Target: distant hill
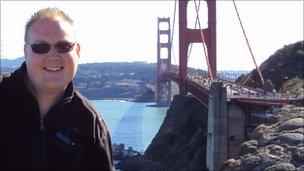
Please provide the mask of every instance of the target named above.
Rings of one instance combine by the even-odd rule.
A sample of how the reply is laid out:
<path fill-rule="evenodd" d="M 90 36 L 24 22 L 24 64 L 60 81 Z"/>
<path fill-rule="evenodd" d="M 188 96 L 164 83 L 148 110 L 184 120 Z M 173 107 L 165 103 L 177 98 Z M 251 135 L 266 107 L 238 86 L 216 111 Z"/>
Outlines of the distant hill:
<path fill-rule="evenodd" d="M 116 63 L 110 62 L 105 63 L 100 63 L 80 64 L 78 70 L 74 79 L 75 87 L 82 93 L 90 99 L 117 98 L 133 99 L 137 96 L 143 94 L 147 89 L 147 84 L 155 84 L 156 76 L 156 64 L 140 62 L 131 62 L 133 63 L 125 62 Z"/>
<path fill-rule="evenodd" d="M 136 62 L 106 62 L 104 63 L 96 63 L 80 64 L 77 71 L 74 81 L 75 88 L 83 94 L 90 99 L 135 99 L 135 97 L 139 97 L 148 93 L 152 93 L 150 89 L 147 88 L 147 85 L 155 85 L 156 81 L 156 63 Z M 19 58 L 14 60 L 1 59 L 1 72 L 12 72 L 18 68 L 22 63 L 24 61 Z M 189 69 L 191 73 L 199 74 L 204 71 L 199 70 Z"/>
<path fill-rule="evenodd" d="M 304 41 L 300 41 L 295 43 L 287 45 L 278 50 L 265 61 L 261 64 L 260 69 L 266 83 L 272 85 L 277 92 L 284 93 L 288 94 L 289 93 L 299 97 L 304 97 Z M 250 86 L 257 88 L 263 88 L 261 80 L 258 76 L 257 70 L 252 70 L 249 74 L 241 76 L 237 80 L 237 82 Z"/>
<path fill-rule="evenodd" d="M 0 62 L 1 67 L 8 68 L 14 68 L 18 67 L 23 63 L 24 59 L 24 57 L 18 57 L 20 58 L 12 59 L 1 59 L 1 64 Z"/>
<path fill-rule="evenodd" d="M 90 99 L 134 99 L 148 94 L 152 94 L 155 92 L 151 92 L 151 86 L 149 90 L 146 85 L 156 85 L 156 63 L 136 62 L 106 62 L 104 63 L 97 63 L 79 64 L 78 70 L 74 79 L 74 84 L 76 89 Z M 11 72 L 17 69 L 22 63 L 25 58 L 18 58 L 14 60 L 1 59 L 1 73 Z M 222 71 L 218 75 L 224 78 L 231 79 L 244 72 Z M 189 67 L 188 72 L 192 75 L 207 75 L 206 71 L 190 68 Z M 174 83 L 172 90 L 176 93 L 178 90 L 178 86 Z M 152 90 L 156 90 L 153 87 Z"/>
<path fill-rule="evenodd" d="M 3 60 L 1 57 L 0 62 L 0 71 L 1 73 L 5 73 L 13 71 L 19 67 L 24 61 L 24 57 L 18 57 L 20 58 L 12 59 L 7 59 L 3 58 Z"/>

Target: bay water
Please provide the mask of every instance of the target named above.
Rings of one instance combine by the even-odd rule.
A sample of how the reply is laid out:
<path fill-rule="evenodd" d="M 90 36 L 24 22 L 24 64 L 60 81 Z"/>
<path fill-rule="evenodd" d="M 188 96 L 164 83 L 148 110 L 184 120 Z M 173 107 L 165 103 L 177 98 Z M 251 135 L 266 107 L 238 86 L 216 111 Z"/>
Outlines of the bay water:
<path fill-rule="evenodd" d="M 168 109 L 168 107 L 154 107 L 155 103 L 139 102 L 135 102 L 112 100 L 92 100 L 94 106 L 98 108 L 106 122 L 109 129 L 113 145 L 114 144 L 125 144 L 125 148 L 131 147 L 135 150 L 142 153 L 144 152 L 158 131 L 162 123 Z"/>

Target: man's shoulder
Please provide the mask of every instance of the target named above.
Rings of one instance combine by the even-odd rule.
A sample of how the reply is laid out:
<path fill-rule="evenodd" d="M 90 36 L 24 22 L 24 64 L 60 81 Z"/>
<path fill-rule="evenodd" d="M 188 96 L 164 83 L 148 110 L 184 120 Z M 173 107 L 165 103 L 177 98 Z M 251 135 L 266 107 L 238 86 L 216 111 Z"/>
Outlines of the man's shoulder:
<path fill-rule="evenodd" d="M 92 110 L 96 110 L 96 109 L 89 99 L 88 99 L 79 92 L 76 90 L 74 92 L 74 96 L 78 102 L 83 104 L 83 107 L 88 108 Z"/>
<path fill-rule="evenodd" d="M 2 84 L 3 81 L 11 77 L 12 73 L 1 73 L 0 76 L 0 83 Z"/>
<path fill-rule="evenodd" d="M 76 101 L 75 105 L 77 105 L 78 110 L 80 110 L 86 113 L 93 118 L 97 124 L 104 128 L 107 128 L 107 125 L 102 115 L 98 109 L 93 105 L 91 101 L 84 96 L 82 94 L 75 90 L 74 92 L 75 103 Z"/>
<path fill-rule="evenodd" d="M 102 115 L 101 114 L 97 108 L 93 105 L 91 101 L 84 96 L 82 94 L 75 90 L 74 93 L 75 102 L 77 106 L 78 109 L 79 107 L 79 110 L 84 111 L 87 113 L 88 113 L 94 116 L 94 117 L 98 117 Z"/>
<path fill-rule="evenodd" d="M 0 82 L 1 86 L 4 84 L 9 84 L 8 86 L 12 86 L 10 84 L 19 84 L 20 82 L 20 78 L 23 77 L 23 73 L 24 73 L 26 69 L 25 62 L 24 64 L 15 70 L 10 72 L 6 72 L 0 73 Z"/>
<path fill-rule="evenodd" d="M 0 82 L 1 96 L 6 97 L 6 98 L 11 96 L 19 91 L 20 83 L 19 85 L 16 77 L 14 73 L 1 73 L 0 76 Z"/>

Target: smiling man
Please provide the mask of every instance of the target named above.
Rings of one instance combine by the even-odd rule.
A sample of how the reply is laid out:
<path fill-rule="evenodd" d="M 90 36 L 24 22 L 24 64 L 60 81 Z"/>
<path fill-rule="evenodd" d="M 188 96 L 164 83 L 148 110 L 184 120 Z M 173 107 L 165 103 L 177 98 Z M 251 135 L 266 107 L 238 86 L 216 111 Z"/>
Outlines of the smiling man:
<path fill-rule="evenodd" d="M 1 83 L 1 144 L 1 170 L 84 170 L 113 170 L 113 159 L 110 136 L 105 122 L 99 113 L 86 98 L 74 90 L 72 80 L 76 73 L 81 49 L 73 25 L 73 20 L 61 10 L 57 8 L 46 8 L 37 12 L 30 18 L 25 27 L 25 43 L 24 47 L 25 61 L 20 68 L 10 75 L 1 75 L 0 79 Z"/>

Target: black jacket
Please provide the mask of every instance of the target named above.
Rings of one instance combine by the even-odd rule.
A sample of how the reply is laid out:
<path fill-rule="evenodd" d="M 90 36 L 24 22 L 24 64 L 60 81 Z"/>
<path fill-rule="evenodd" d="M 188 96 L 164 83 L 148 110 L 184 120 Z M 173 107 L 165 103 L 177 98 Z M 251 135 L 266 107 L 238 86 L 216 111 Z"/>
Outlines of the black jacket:
<path fill-rule="evenodd" d="M 0 119 L 1 129 L 1 149 L 0 153 L 1 167 L 0 171 L 13 170 L 18 170 L 22 171 L 33 170 L 48 170 L 52 171 L 61 170 L 82 170 L 86 171 L 93 170 L 97 170 L 104 171 L 113 169 L 113 159 L 111 143 L 109 132 L 106 125 L 99 112 L 91 105 L 87 99 L 74 90 L 72 82 L 67 87 L 63 100 L 52 107 L 42 120 L 40 117 L 38 102 L 35 98 L 25 86 L 24 77 L 27 71 L 24 63 L 20 68 L 10 75 L 4 76 L 0 75 L 1 95 Z"/>

